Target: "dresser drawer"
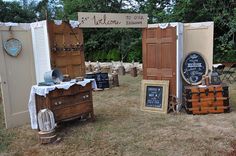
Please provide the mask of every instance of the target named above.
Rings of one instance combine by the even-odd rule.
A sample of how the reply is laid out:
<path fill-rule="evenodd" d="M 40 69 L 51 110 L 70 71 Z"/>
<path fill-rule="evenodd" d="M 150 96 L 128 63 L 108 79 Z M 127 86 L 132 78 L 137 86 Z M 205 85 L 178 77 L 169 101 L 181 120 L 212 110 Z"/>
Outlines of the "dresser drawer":
<path fill-rule="evenodd" d="M 78 85 L 76 84 L 70 87 L 71 88 L 67 90 L 63 89 L 56 89 L 52 91 L 49 93 L 49 97 L 56 97 L 65 96 L 77 94 L 81 92 L 89 91 L 93 89 L 92 88 L 91 83 L 88 83 L 84 86 Z"/>
<path fill-rule="evenodd" d="M 84 114 L 86 114 L 92 112 L 93 112 L 93 107 L 92 102 L 85 102 L 81 103 L 77 105 L 73 105 L 73 107 L 66 107 L 59 109 L 57 109 L 53 110 L 55 117 L 56 121 L 61 121 L 73 118 L 78 117 Z"/>
<path fill-rule="evenodd" d="M 77 105 L 81 103 L 86 102 L 92 101 L 92 98 L 91 91 L 87 91 L 83 92 L 75 94 L 65 96 L 61 96 L 53 98 L 51 98 L 51 107 L 54 109 L 60 109 L 64 107 L 72 106 L 73 107 L 72 105 Z"/>

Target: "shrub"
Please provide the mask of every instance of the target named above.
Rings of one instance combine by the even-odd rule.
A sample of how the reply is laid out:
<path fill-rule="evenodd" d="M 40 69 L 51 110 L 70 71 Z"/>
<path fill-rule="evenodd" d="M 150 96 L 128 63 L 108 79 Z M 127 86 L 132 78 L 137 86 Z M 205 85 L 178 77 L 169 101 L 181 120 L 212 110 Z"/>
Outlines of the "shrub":
<path fill-rule="evenodd" d="M 111 60 L 115 61 L 119 61 L 121 59 L 119 51 L 116 49 L 112 49 L 111 52 Z"/>

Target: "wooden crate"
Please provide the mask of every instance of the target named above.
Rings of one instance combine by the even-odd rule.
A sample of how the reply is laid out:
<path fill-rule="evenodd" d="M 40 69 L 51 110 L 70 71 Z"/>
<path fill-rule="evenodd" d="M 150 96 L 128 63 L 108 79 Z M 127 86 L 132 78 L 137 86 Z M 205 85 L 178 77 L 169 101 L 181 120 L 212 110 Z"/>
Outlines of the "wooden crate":
<path fill-rule="evenodd" d="M 58 25 L 54 24 L 54 21 L 48 21 L 48 26 L 49 40 L 51 59 L 51 64 L 52 68 L 57 68 L 61 70 L 64 75 L 68 75 L 72 78 L 84 76 L 85 74 L 85 67 L 84 48 L 83 50 L 84 45 L 83 38 L 83 34 L 82 29 L 76 28 L 72 28 L 68 22 L 63 22 L 62 24 Z"/>
<path fill-rule="evenodd" d="M 229 98 L 229 93 L 228 88 L 229 87 L 224 84 L 220 85 L 216 85 L 202 86 L 185 86 L 184 91 L 185 99 L 185 103 L 186 109 L 188 113 L 197 114 L 217 113 L 221 113 L 228 112 L 230 111 Z"/>

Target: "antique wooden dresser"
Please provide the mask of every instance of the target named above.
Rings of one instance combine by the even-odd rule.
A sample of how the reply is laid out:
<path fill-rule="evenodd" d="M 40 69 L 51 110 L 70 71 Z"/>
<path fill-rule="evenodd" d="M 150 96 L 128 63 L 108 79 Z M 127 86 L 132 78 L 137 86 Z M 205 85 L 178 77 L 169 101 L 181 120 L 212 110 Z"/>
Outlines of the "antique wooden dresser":
<path fill-rule="evenodd" d="M 185 103 L 186 109 L 188 113 L 197 114 L 217 113 L 221 113 L 228 112 L 230 111 L 229 98 L 229 93 L 228 88 L 229 87 L 224 84 L 220 84 L 222 85 L 216 85 L 200 86 L 202 85 L 194 86 L 185 86 L 184 91 L 185 99 Z"/>
<path fill-rule="evenodd" d="M 50 109 L 54 114 L 55 120 L 57 123 L 63 121 L 69 120 L 80 117 L 84 115 L 90 115 L 91 119 L 94 120 L 93 104 L 92 95 L 92 86 L 91 82 L 86 84 L 86 86 L 82 86 L 77 84 L 72 85 L 68 90 L 64 89 L 56 89 L 49 92 L 50 93 L 46 95 L 46 97 L 35 94 L 36 106 L 36 108 L 37 114 L 41 109 L 46 108 Z"/>

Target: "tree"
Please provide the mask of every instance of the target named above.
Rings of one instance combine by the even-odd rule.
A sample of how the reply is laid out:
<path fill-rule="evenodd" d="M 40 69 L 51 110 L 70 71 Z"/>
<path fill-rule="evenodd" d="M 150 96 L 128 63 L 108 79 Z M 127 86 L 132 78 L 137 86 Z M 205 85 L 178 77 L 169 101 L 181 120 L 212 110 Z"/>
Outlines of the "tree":
<path fill-rule="evenodd" d="M 129 52 L 129 48 L 130 43 L 141 36 L 141 34 L 140 30 L 136 29 L 129 29 L 115 28 L 117 29 L 110 28 L 98 29 L 95 28 L 91 29 L 83 29 L 84 34 L 85 48 L 85 52 L 88 59 L 90 55 L 100 51 L 105 52 L 109 54 L 108 52 L 112 50 L 114 51 L 113 53 L 117 52 L 118 51 L 123 57 L 121 58 L 125 59 L 127 55 L 125 53 Z M 116 13 L 123 12 L 121 13 L 128 12 L 134 12 L 130 9 L 126 7 L 128 4 L 121 0 L 103 0 L 99 1 L 95 0 L 63 0 L 65 14 L 64 15 L 66 18 L 71 19 L 77 20 L 77 12 L 103 12 Z M 124 46 L 124 40 L 128 40 L 127 41 Z"/>
<path fill-rule="evenodd" d="M 37 18 L 38 20 L 42 20 L 49 19 L 47 20 L 57 19 L 61 19 L 59 20 L 63 19 L 64 13 L 62 2 L 59 0 L 43 0 L 38 3 L 36 8 L 35 9 L 35 10 L 37 14 Z"/>
<path fill-rule="evenodd" d="M 34 10 L 34 6 L 32 2 L 29 6 L 30 7 L 25 7 L 23 8 L 20 4 L 20 3 L 15 1 L 11 2 L 4 2 L 1 0 L 0 1 L 0 21 L 3 22 L 10 22 L 25 23 L 29 23 L 35 21 L 37 17 Z"/>
<path fill-rule="evenodd" d="M 236 41 L 235 37 L 236 31 L 236 20 L 235 18 L 236 14 L 236 10 L 232 4 L 229 0 L 197 0 L 199 1 L 191 0 L 176 0 L 171 17 L 170 16 L 170 21 L 187 22 L 197 22 L 210 21 L 214 21 L 214 61 L 236 61 L 236 47 L 235 43 Z"/>

